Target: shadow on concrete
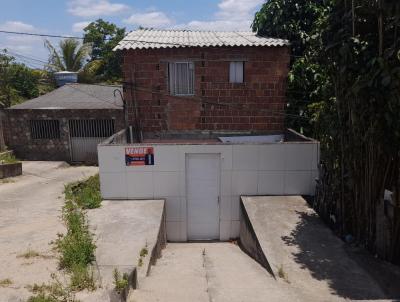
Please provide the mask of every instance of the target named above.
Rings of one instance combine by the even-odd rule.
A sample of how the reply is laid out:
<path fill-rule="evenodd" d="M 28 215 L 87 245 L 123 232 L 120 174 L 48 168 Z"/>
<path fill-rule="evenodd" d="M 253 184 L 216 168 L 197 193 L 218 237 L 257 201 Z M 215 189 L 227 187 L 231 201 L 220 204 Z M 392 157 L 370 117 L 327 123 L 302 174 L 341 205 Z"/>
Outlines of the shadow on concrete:
<path fill-rule="evenodd" d="M 318 215 L 314 212 L 303 212 L 295 211 L 299 218 L 299 222 L 289 236 L 282 236 L 281 238 L 287 246 L 295 247 L 297 251 L 292 253 L 295 261 L 304 269 L 309 270 L 315 279 L 327 282 L 333 294 L 343 298 L 355 300 L 365 300 L 390 299 L 400 301 L 400 279 L 397 274 L 397 268 L 374 258 L 370 254 L 368 258 L 364 252 L 361 257 L 359 252 L 353 251 L 348 247 L 338 238 L 323 224 Z M 373 269 L 378 267 L 382 269 Z"/>

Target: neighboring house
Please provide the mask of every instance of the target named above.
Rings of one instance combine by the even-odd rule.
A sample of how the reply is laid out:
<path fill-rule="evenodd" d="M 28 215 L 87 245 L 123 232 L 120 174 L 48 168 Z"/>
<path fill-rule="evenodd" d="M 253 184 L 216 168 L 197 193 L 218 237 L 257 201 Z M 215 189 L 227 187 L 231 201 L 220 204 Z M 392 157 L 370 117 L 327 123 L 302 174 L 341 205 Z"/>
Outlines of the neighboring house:
<path fill-rule="evenodd" d="M 179 241 L 207 239 L 227 240 L 239 236 L 241 215 L 240 206 L 240 195 L 313 195 L 319 157 L 319 143 L 285 129 L 285 91 L 289 60 L 289 43 L 283 40 L 260 37 L 253 33 L 152 30 L 137 30 L 127 35 L 116 48 L 123 53 L 124 92 L 128 113 L 129 131 L 121 131 L 99 146 L 99 164 L 102 196 L 108 199 L 146 199 L 161 198 L 166 200 L 166 225 L 168 241 Z"/>
<path fill-rule="evenodd" d="M 125 97 L 128 107 L 128 119 L 132 125 L 137 125 L 145 137 L 157 137 L 183 131 L 190 134 L 195 134 L 204 131 L 242 133 L 282 133 L 284 129 L 284 116 L 286 103 L 285 92 L 290 54 L 288 41 L 260 37 L 250 32 L 213 32 L 169 30 L 139 30 L 131 32 L 115 49 L 123 52 L 123 70 L 125 85 Z"/>
<path fill-rule="evenodd" d="M 117 89 L 122 89 L 118 86 L 112 87 L 71 83 L 61 87 L 47 94 L 11 107 L 5 110 L 7 117 L 6 121 L 5 134 L 6 145 L 13 150 L 18 158 L 32 160 L 57 160 L 71 162 L 78 162 L 97 163 L 97 144 L 104 140 L 117 131 L 125 127 L 124 120 L 123 105 L 120 93 L 113 93 Z"/>

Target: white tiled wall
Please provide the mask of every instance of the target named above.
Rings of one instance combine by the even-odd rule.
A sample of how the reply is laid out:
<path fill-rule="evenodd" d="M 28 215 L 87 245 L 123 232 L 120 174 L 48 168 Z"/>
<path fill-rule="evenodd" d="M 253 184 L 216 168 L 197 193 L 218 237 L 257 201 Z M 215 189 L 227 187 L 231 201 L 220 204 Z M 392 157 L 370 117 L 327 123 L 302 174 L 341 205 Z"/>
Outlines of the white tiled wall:
<path fill-rule="evenodd" d="M 220 215 L 220 240 L 238 237 L 240 222 L 240 195 L 283 195 L 314 194 L 314 179 L 317 175 L 317 164 L 319 160 L 319 143 L 313 142 L 297 143 L 253 144 L 240 144 L 234 145 L 225 144 L 213 145 L 153 145 L 155 157 L 155 166 L 126 167 L 124 158 L 125 146 L 99 145 L 99 163 L 101 182 L 101 189 L 104 199 L 125 199 L 166 198 L 166 206 L 167 234 L 169 241 L 187 241 L 187 221 L 185 171 L 185 155 L 189 153 L 221 153 L 221 192 Z"/>

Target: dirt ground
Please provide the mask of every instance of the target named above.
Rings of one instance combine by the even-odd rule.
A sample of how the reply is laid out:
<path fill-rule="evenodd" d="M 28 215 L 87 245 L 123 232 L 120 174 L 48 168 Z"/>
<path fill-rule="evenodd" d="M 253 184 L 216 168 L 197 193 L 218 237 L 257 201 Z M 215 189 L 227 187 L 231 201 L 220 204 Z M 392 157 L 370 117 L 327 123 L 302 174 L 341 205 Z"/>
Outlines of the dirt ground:
<path fill-rule="evenodd" d="M 62 162 L 23 162 L 23 175 L 18 177 L 0 181 L 0 244 L 1 248 L 0 259 L 0 301 L 25 301 L 31 294 L 29 287 L 36 283 L 41 284 L 51 281 L 51 273 L 57 273 L 57 259 L 50 243 L 57 238 L 57 234 L 66 231 L 60 219 L 61 209 L 64 201 L 62 192 L 65 184 L 93 175 L 98 172 L 98 167 L 72 167 Z"/>

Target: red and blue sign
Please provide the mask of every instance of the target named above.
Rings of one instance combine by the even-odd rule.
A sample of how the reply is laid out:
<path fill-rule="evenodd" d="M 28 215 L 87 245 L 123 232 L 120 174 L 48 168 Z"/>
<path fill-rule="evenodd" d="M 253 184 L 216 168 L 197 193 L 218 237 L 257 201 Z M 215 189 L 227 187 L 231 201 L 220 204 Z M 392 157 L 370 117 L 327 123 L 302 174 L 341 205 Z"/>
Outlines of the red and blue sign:
<path fill-rule="evenodd" d="M 152 147 L 128 147 L 130 148 L 125 148 L 125 156 L 126 166 L 143 166 L 154 165 L 154 148 Z"/>

